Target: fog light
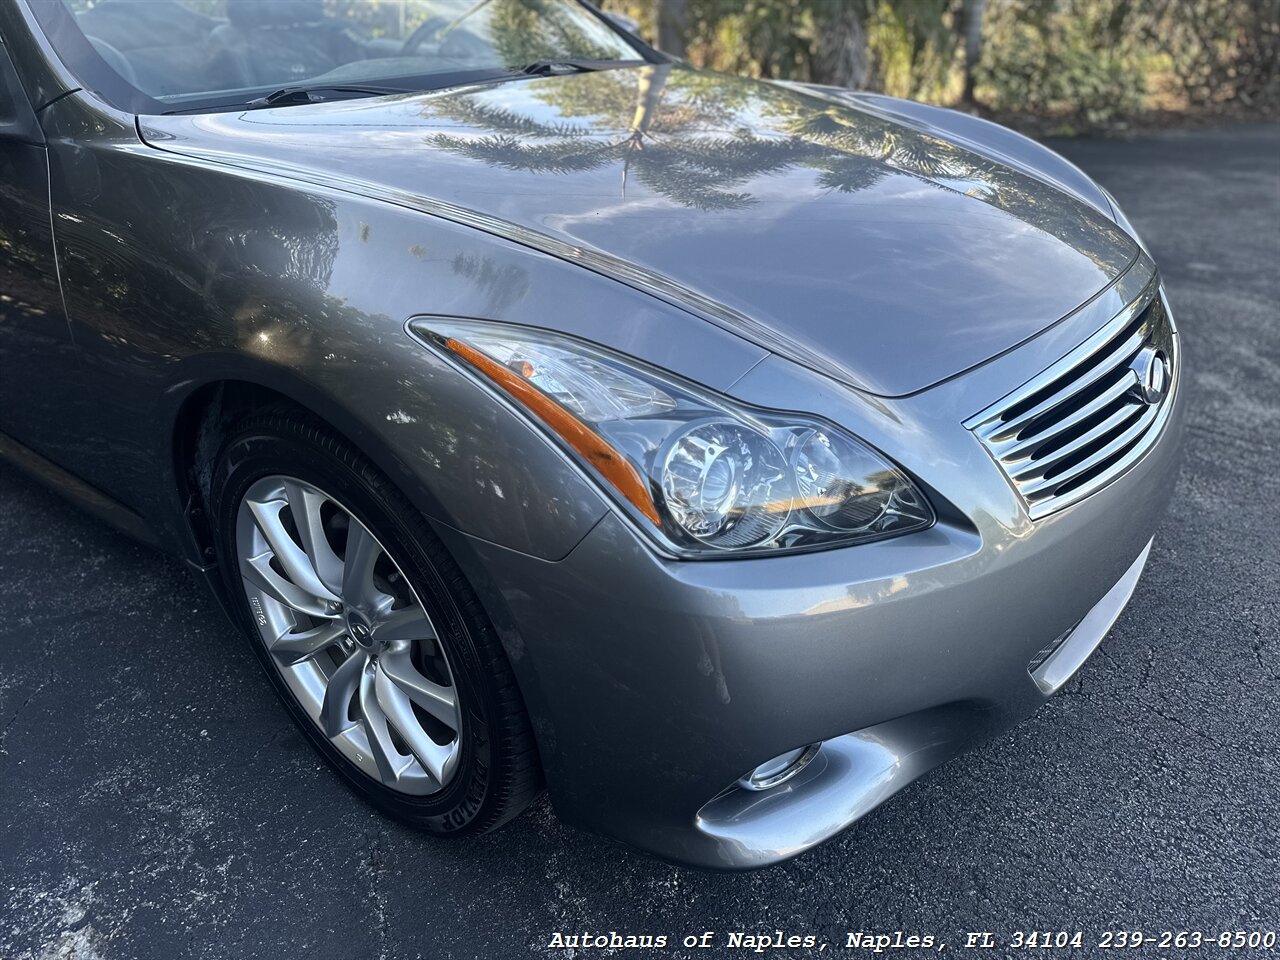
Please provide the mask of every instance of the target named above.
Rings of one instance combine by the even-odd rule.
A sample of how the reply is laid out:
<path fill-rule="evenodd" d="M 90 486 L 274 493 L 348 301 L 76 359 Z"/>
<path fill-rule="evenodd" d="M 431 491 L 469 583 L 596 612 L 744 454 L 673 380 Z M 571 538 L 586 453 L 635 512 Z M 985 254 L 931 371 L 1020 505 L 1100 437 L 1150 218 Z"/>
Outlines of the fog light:
<path fill-rule="evenodd" d="M 815 744 L 789 751 L 760 765 L 738 781 L 740 787 L 753 791 L 763 791 L 781 784 L 790 779 L 802 770 L 817 754 L 821 744 Z"/>

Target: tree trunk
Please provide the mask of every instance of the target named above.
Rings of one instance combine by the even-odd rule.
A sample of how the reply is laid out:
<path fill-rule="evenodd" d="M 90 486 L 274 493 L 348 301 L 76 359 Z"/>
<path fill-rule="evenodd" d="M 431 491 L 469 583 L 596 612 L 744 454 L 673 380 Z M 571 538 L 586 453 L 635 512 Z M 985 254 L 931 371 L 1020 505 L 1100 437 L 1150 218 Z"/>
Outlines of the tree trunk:
<path fill-rule="evenodd" d="M 683 58 L 686 52 L 686 38 L 688 27 L 688 0 L 659 0 L 657 8 L 658 48 L 676 57 Z"/>
<path fill-rule="evenodd" d="M 869 69 L 867 39 L 864 21 L 867 13 L 864 0 L 823 0 L 814 12 L 818 36 L 815 46 L 812 70 L 813 82 L 857 89 L 865 84 Z"/>
<path fill-rule="evenodd" d="M 965 103 L 973 104 L 976 72 L 982 54 L 982 31 L 984 11 L 986 0 L 964 0 L 962 16 L 962 23 L 964 39 L 964 78 L 963 99 Z"/>

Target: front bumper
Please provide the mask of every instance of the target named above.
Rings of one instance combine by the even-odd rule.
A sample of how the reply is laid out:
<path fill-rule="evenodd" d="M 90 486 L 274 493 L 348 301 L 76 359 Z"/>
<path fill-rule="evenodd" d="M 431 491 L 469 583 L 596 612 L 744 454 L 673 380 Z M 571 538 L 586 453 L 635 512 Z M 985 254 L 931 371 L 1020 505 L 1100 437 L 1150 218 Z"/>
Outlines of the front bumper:
<path fill-rule="evenodd" d="M 916 777 L 1028 715 L 1070 677 L 1101 640 L 1133 591 L 1176 477 L 1185 391 L 1177 390 L 1165 428 L 1142 459 L 1112 483 L 1078 503 L 1033 523 L 990 457 L 959 423 L 977 395 L 1000 396 L 1020 367 L 1009 357 L 970 377 L 887 411 L 887 430 L 931 432 L 917 462 L 902 461 L 932 491 L 946 490 L 936 526 L 911 536 L 844 549 L 751 560 L 678 562 L 657 557 L 618 516 L 609 513 L 564 560 L 552 564 L 447 531 L 502 632 L 538 735 L 552 800 L 562 819 L 680 862 L 727 869 L 755 868 L 794 856 L 844 828 Z M 819 742 L 819 755 L 794 778 L 762 794 L 733 786 L 749 770 L 777 755 Z M 837 410 L 841 394 L 816 392 L 821 414 L 848 424 L 857 412 Z M 766 387 L 744 380 L 736 391 L 798 395 L 775 375 Z M 882 449 L 909 449 L 887 437 L 872 437 Z M 1047 660 L 1042 651 L 1065 636 Z"/>
<path fill-rule="evenodd" d="M 759 793 L 729 788 L 699 810 L 694 827 L 719 844 L 724 863 L 737 866 L 765 865 L 785 859 L 838 833 L 918 777 L 953 756 L 964 743 L 965 710 L 950 703 L 901 717 L 824 742 L 812 761 L 778 788 Z M 1037 668 L 1028 673 L 1046 697 L 1061 688 L 1096 649 L 1131 597 L 1150 553 L 1149 543 L 1123 576 Z"/>

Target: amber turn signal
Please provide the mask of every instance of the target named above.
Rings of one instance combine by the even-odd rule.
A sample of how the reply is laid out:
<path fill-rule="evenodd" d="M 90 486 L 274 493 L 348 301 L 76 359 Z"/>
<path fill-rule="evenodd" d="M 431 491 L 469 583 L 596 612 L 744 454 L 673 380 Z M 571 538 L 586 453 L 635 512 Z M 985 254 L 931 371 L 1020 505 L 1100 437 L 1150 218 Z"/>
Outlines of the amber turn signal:
<path fill-rule="evenodd" d="M 644 516 L 656 526 L 661 526 L 661 519 L 646 483 L 632 464 L 596 432 L 537 388 L 517 371 L 496 361 L 462 341 L 450 337 L 443 342 L 446 348 L 482 373 L 553 430 L 582 457 Z M 523 363 L 529 374 L 533 372 L 532 364 Z"/>

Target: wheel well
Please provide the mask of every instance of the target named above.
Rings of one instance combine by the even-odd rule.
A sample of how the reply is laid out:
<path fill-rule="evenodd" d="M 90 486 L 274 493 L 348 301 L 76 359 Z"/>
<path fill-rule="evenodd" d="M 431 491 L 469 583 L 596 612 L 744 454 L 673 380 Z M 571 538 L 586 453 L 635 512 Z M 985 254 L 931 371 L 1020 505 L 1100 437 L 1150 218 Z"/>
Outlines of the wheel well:
<path fill-rule="evenodd" d="M 368 457 L 371 444 L 358 444 L 349 439 L 350 432 L 337 428 L 330 419 L 319 415 L 309 406 L 285 394 L 250 381 L 224 380 L 205 384 L 186 397 L 179 408 L 172 430 L 172 465 L 188 543 L 185 549 L 189 560 L 201 568 L 199 572 L 233 622 L 237 623 L 222 573 L 216 568 L 217 552 L 209 507 L 216 459 L 223 443 L 246 417 L 272 410 L 284 410 L 315 422 Z M 486 595 L 494 599 L 494 606 L 478 601 L 483 614 L 493 623 L 509 662 L 519 662 L 524 645 L 500 595 L 470 552 L 454 553 L 453 558 L 463 572 L 464 581 L 475 590 L 478 583 L 487 583 Z M 517 679 L 516 696 L 525 704 L 524 684 Z M 535 748 L 532 761 L 541 769 Z M 390 453 L 383 463 L 395 463 Z M 525 682 L 537 685 L 532 675 Z M 553 736 L 549 729 L 541 736 Z"/>
<path fill-rule="evenodd" d="M 249 415 L 269 409 L 288 408 L 315 418 L 314 413 L 289 397 L 269 388 L 248 381 L 219 381 L 207 384 L 195 391 L 183 402 L 174 425 L 173 440 L 174 472 L 186 522 L 197 553 L 204 564 L 212 564 L 216 558 L 208 508 L 215 459 L 223 440 L 237 423 Z"/>

